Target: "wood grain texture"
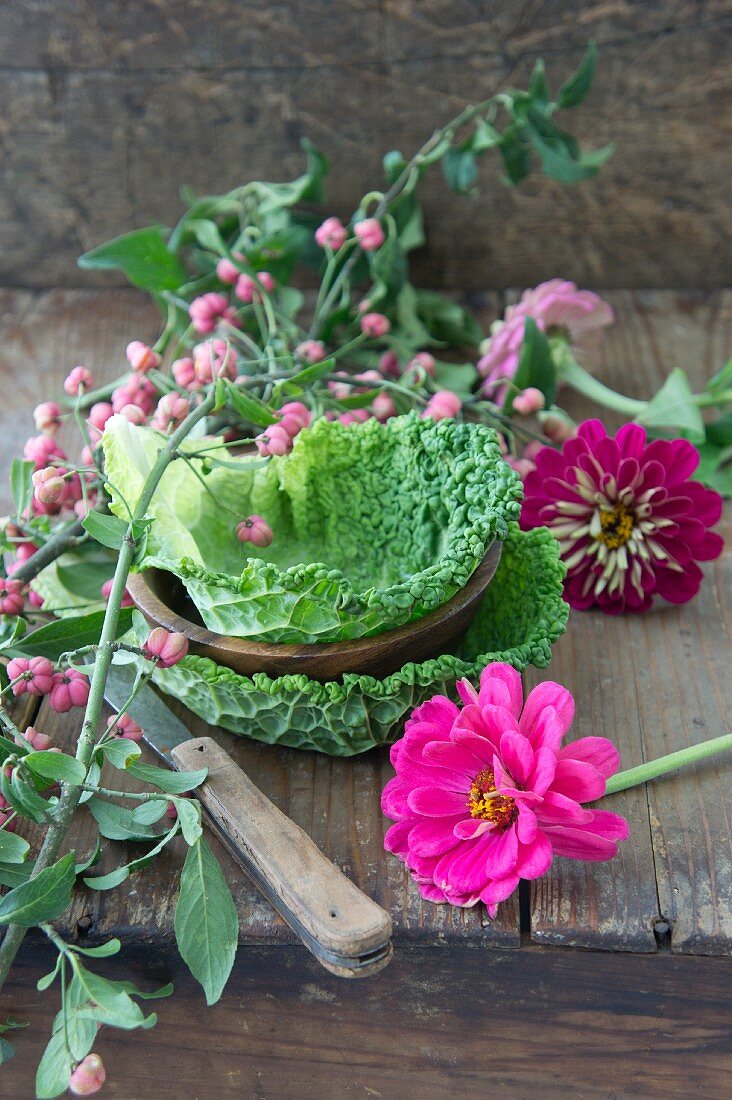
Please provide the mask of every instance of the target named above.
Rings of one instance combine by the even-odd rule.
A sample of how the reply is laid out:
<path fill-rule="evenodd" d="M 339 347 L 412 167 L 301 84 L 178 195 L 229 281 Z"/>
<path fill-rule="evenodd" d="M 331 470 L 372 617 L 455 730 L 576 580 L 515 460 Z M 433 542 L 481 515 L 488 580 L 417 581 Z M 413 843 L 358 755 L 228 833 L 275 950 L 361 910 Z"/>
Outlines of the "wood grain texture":
<path fill-rule="evenodd" d="M 180 967 L 158 952 L 125 950 L 121 958 L 94 964 L 109 977 L 132 977 L 149 990 L 173 978 L 177 993 L 169 1000 L 147 1005 L 160 1013 L 154 1032 L 102 1030 L 98 1047 L 107 1068 L 106 1096 L 136 1100 L 207 1100 L 216 1097 L 264 1100 L 339 1100 L 353 1096 L 382 1100 L 484 1098 L 487 1092 L 517 1100 L 683 1100 L 696 1095 L 718 1100 L 728 1096 L 732 1046 L 729 1023 L 730 961 L 533 949 L 484 955 L 455 948 L 440 950 L 403 949 L 384 973 L 362 983 L 347 983 L 325 974 L 305 952 L 285 948 L 252 948 L 241 954 L 221 1002 L 206 1010 L 200 989 Z M 46 959 L 27 951 L 4 991 L 1 1008 L 30 1023 L 26 1031 L 10 1034 L 18 1054 L 3 1070 L 4 1095 L 31 1100 L 31 1082 L 56 1009 L 52 997 L 34 990 Z"/>
<path fill-rule="evenodd" d="M 629 817 L 633 833 L 616 862 L 588 867 L 561 860 L 534 890 L 531 923 L 536 942 L 640 952 L 655 949 L 654 927 L 661 918 L 670 923 L 672 951 L 728 953 L 731 943 L 729 866 L 730 830 L 725 783 L 727 761 L 700 763 L 679 777 L 614 796 L 612 806 Z M 729 554 L 722 562 L 707 566 L 709 578 L 698 600 L 687 607 L 662 609 L 643 618 L 614 620 L 594 613 L 574 614 L 548 673 L 532 673 L 528 682 L 552 676 L 574 690 L 578 701 L 577 735 L 600 732 L 619 742 L 625 767 L 729 729 L 730 686 L 722 665 L 729 652 Z M 384 855 L 379 793 L 392 772 L 385 753 L 374 753 L 349 761 L 257 744 L 223 733 L 216 738 L 269 797 L 314 839 L 326 854 L 392 915 L 397 943 L 506 947 L 520 944 L 517 900 L 502 908 L 492 925 L 479 910 L 463 911 L 424 902 L 398 862 Z M 0 347 L 12 350 L 7 376 L 19 390 L 0 446 L 5 465 L 17 446 L 16 423 L 36 399 L 48 396 L 77 358 L 102 375 L 133 330 L 143 337 L 154 330 L 154 318 L 135 292 L 56 291 L 32 298 L 7 291 L 4 301 L 25 304 L 27 322 L 21 331 L 14 310 L 0 329 Z M 648 396 L 667 371 L 682 365 L 700 382 L 720 366 L 732 349 L 732 294 L 720 292 L 617 292 L 608 295 L 618 316 L 605 341 L 597 373 L 633 396 Z M 95 940 L 119 933 L 138 943 L 169 944 L 182 846 L 174 845 L 148 873 L 137 876 L 126 895 L 79 892 L 62 928 L 67 934 Z M 242 942 L 291 943 L 291 934 L 219 846 L 215 847 L 236 895 Z M 37 724 L 64 746 L 72 733 L 74 716 L 55 716 L 44 706 Z M 82 813 L 72 841 L 81 854 L 90 850 L 93 830 Z M 495 314 L 495 298 L 473 295 L 472 303 L 486 326 Z M 105 872 L 124 860 L 127 848 L 110 844 L 101 864 Z M 195 735 L 206 735 L 209 727 L 177 707 Z M 115 774 L 115 784 L 131 782 Z"/>
<path fill-rule="evenodd" d="M 538 942 L 639 950 L 652 946 L 655 931 L 675 952 L 732 953 L 732 830 L 728 792 L 729 757 L 720 757 L 649 785 L 613 796 L 602 804 L 629 817 L 632 836 L 612 863 L 592 866 L 559 859 L 552 874 L 534 885 L 531 922 L 532 938 Z M 645 616 L 614 618 L 594 612 L 572 614 L 567 635 L 557 644 L 550 674 L 574 691 L 578 704 L 575 735 L 605 735 L 619 745 L 624 769 L 730 730 L 732 696 L 729 675 L 732 556 L 728 549 L 719 561 L 705 565 L 707 578 L 698 597 L 686 607 L 659 606 Z M 598 374 L 620 390 L 638 397 L 649 397 L 670 370 L 683 366 L 698 387 L 722 364 L 732 348 L 732 295 L 723 292 L 711 296 L 641 292 L 611 295 L 618 322 L 608 333 Z M 588 406 L 576 400 L 575 415 L 586 414 Z M 728 512 L 723 531 L 728 541 L 732 530 Z M 527 678 L 532 683 L 544 677 L 532 670 Z"/>
<path fill-rule="evenodd" d="M 717 286 L 729 281 L 729 67 L 727 60 L 732 14 L 730 0 L 569 4 L 556 0 L 508 0 L 500 5 L 470 0 L 343 0 L 335 17 L 329 0 L 283 1 L 264 5 L 248 0 L 115 0 L 95 5 L 72 0 L 21 0 L 3 6 L 0 42 L 0 100 L 4 169 L 0 193 L 0 278 L 16 285 L 78 285 L 95 277 L 74 267 L 79 252 L 132 227 L 176 218 L 182 182 L 203 193 L 218 192 L 250 178 L 287 178 L 301 171 L 300 138 L 308 135 L 331 158 L 334 168 L 326 211 L 349 215 L 363 192 L 381 183 L 380 157 L 394 147 L 408 153 L 466 102 L 482 99 L 506 84 L 521 85 L 538 56 L 545 56 L 555 87 L 575 66 L 589 37 L 598 39 L 601 59 L 595 89 L 570 126 L 593 146 L 615 139 L 618 151 L 599 179 L 571 189 L 538 177 L 514 193 L 500 186 L 496 167 L 485 170 L 483 194 L 475 200 L 455 200 L 436 173 L 424 184 L 429 242 L 415 265 L 422 283 L 452 288 L 527 285 L 559 273 L 585 283 L 612 286 Z"/>

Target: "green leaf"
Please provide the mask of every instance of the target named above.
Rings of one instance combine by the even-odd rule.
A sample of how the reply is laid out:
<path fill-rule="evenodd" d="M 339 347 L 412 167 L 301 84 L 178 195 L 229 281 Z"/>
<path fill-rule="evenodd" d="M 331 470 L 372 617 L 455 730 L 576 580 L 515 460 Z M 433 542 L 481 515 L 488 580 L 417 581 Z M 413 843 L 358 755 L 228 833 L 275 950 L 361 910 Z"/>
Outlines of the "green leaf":
<path fill-rule="evenodd" d="M 476 119 L 474 132 L 471 142 L 471 149 L 475 154 L 479 154 L 490 148 L 498 146 L 501 141 L 501 135 L 493 126 L 484 119 L 480 118 Z"/>
<path fill-rule="evenodd" d="M 63 753 L 55 753 L 47 750 L 30 752 L 24 759 L 25 765 L 32 771 L 34 775 L 64 783 L 70 783 L 78 786 L 84 782 L 86 775 L 86 769 L 81 761 Z"/>
<path fill-rule="evenodd" d="M 157 787 L 164 792 L 174 794 L 180 794 L 188 792 L 196 788 L 205 780 L 207 773 L 206 768 L 186 772 L 184 771 L 178 772 L 134 761 L 127 768 L 128 773 L 141 780 Z"/>
<path fill-rule="evenodd" d="M 597 55 L 597 46 L 595 40 L 590 40 L 583 58 L 576 72 L 560 87 L 557 101 L 560 108 L 570 108 L 579 105 L 585 98 L 591 86 L 594 77 Z"/>
<path fill-rule="evenodd" d="M 179 260 L 168 248 L 163 232 L 159 227 L 154 226 L 133 231 L 113 239 L 81 256 L 78 263 L 81 268 L 98 270 L 121 269 L 133 285 L 151 291 L 175 290 L 187 281 L 187 272 Z"/>
<path fill-rule="evenodd" d="M 163 817 L 166 812 L 167 806 L 167 801 L 161 798 L 143 802 L 132 811 L 132 819 L 136 824 L 143 825 L 150 825 L 154 824 Z"/>
<path fill-rule="evenodd" d="M 101 846 L 98 838 L 96 838 L 95 845 L 89 856 L 75 864 L 75 875 L 77 876 L 81 874 L 97 863 L 101 854 Z"/>
<path fill-rule="evenodd" d="M 278 419 L 263 402 L 247 393 L 227 380 L 222 380 L 226 398 L 226 403 L 231 408 L 244 420 L 259 426 L 267 427 L 277 423 Z"/>
<path fill-rule="evenodd" d="M 13 458 L 11 464 L 11 472 L 10 477 L 11 493 L 16 513 L 19 517 L 27 510 L 31 502 L 33 489 L 32 484 L 32 475 L 34 471 L 34 463 L 17 458 Z"/>
<path fill-rule="evenodd" d="M 70 902 L 75 879 L 74 872 L 74 852 L 69 852 L 54 865 L 43 870 L 34 878 L 12 890 L 0 900 L 0 923 L 14 923 L 26 928 L 40 923 L 54 920 L 66 909 Z"/>
<path fill-rule="evenodd" d="M 238 917 L 230 891 L 220 867 L 203 836 L 189 849 L 181 875 L 180 894 L 174 917 L 175 934 L 180 953 L 195 978 L 203 987 L 208 1004 L 213 1004 L 220 998 L 234 963 L 238 939 Z"/>
<path fill-rule="evenodd" d="M 28 863 L 20 864 L 3 863 L 0 863 L 0 885 L 12 888 L 16 887 L 27 881 L 30 875 L 31 868 Z"/>
<path fill-rule="evenodd" d="M 507 175 L 506 182 L 514 186 L 521 182 L 531 171 L 531 159 L 529 147 L 522 139 L 518 128 L 510 128 L 502 134 L 500 149 Z"/>
<path fill-rule="evenodd" d="M 476 182 L 478 173 L 474 154 L 470 148 L 461 149 L 453 147 L 446 152 L 442 162 L 444 176 L 451 189 L 458 193 L 463 194 L 469 193 Z"/>
<path fill-rule="evenodd" d="M 435 365 L 435 381 L 439 387 L 451 390 L 463 399 L 470 396 L 478 377 L 475 366 L 471 363 L 452 363 L 437 361 Z"/>
<path fill-rule="evenodd" d="M 732 387 L 732 357 L 707 383 L 704 390 L 712 394 L 716 394 Z"/>
<path fill-rule="evenodd" d="M 471 346 L 477 345 L 481 341 L 483 334 L 479 324 L 474 317 L 458 303 L 436 292 L 416 289 L 416 302 L 418 314 L 434 340 L 452 345 Z"/>
<path fill-rule="evenodd" d="M 178 814 L 178 819 L 184 839 L 188 845 L 193 845 L 199 840 L 202 834 L 200 806 L 196 800 L 183 798 L 174 798 L 173 802 Z"/>
<path fill-rule="evenodd" d="M 158 843 L 144 855 L 120 867 L 106 875 L 102 876 L 84 878 L 84 883 L 91 888 L 100 891 L 114 888 L 129 877 L 131 873 L 144 867 L 151 862 L 178 832 L 178 824 L 177 821 L 167 833 L 158 834 Z"/>
<path fill-rule="evenodd" d="M 19 864 L 23 863 L 30 848 L 29 843 L 22 837 L 15 834 L 7 829 L 0 829 L 0 859 L 6 863 L 15 864 Z"/>
<path fill-rule="evenodd" d="M 64 957 L 60 952 L 57 956 L 55 965 L 52 971 L 42 977 L 37 983 L 37 989 L 42 992 L 51 986 L 57 975 Z"/>
<path fill-rule="evenodd" d="M 573 157 L 568 149 L 561 131 L 556 131 L 557 138 L 549 137 L 547 133 L 541 133 L 529 119 L 526 126 L 527 136 L 539 155 L 544 173 L 562 183 L 575 183 L 594 177 L 602 166 L 614 152 L 614 146 L 610 144 L 598 150 L 580 153 L 578 157 Z"/>
<path fill-rule="evenodd" d="M 38 824 L 45 823 L 50 806 L 22 776 L 20 769 L 16 767 L 12 772 L 9 783 L 9 794 L 6 789 L 4 780 L 2 786 L 4 795 L 14 808 Z"/>
<path fill-rule="evenodd" d="M 528 91 L 528 94 L 534 104 L 538 107 L 544 109 L 549 105 L 551 98 L 549 87 L 546 79 L 544 62 L 540 57 L 535 64 Z"/>
<path fill-rule="evenodd" d="M 158 835 L 150 827 L 133 818 L 133 811 L 123 806 L 102 799 L 95 796 L 89 800 L 88 807 L 98 824 L 100 834 L 104 837 L 111 840 L 126 840 L 137 841 L 158 840 Z"/>
<path fill-rule="evenodd" d="M 121 941 L 115 937 L 103 944 L 96 947 L 82 947 L 78 945 L 74 945 L 74 951 L 88 957 L 106 958 L 118 954 L 121 948 Z"/>
<path fill-rule="evenodd" d="M 11 647 L 14 655 L 46 657 L 53 662 L 57 661 L 62 654 L 85 646 L 98 644 L 101 635 L 105 612 L 100 610 L 86 615 L 66 617 L 52 622 L 30 633 Z M 133 608 L 121 608 L 115 637 L 123 635 L 131 628 Z"/>
<path fill-rule="evenodd" d="M 693 395 L 686 373 L 680 368 L 676 368 L 668 377 L 661 388 L 635 419 L 647 428 L 681 433 L 693 443 L 702 443 L 705 439 L 705 429 L 700 410 L 694 402 Z"/>
<path fill-rule="evenodd" d="M 128 530 L 128 524 L 117 516 L 103 514 L 92 510 L 82 521 L 82 526 L 97 542 L 113 550 L 120 550 Z"/>
<path fill-rule="evenodd" d="M 732 461 L 724 461 L 725 448 L 709 442 L 698 445 L 700 463 L 695 476 L 705 484 L 727 498 L 732 497 Z"/>
<path fill-rule="evenodd" d="M 195 238 L 201 246 L 221 256 L 227 256 L 229 251 L 215 222 L 208 219 L 191 219 L 186 221 L 186 228 Z"/>
<path fill-rule="evenodd" d="M 53 1033 L 39 1064 L 36 1075 L 36 1094 L 37 1100 L 50 1100 L 66 1092 L 73 1065 L 70 1054 L 66 1046 L 64 1029 L 61 1028 Z"/>
<path fill-rule="evenodd" d="M 319 380 L 336 369 L 336 360 L 331 357 L 305 367 L 294 375 L 286 380 L 285 387 L 289 387 L 293 385 L 301 386 L 308 385 Z"/>
<path fill-rule="evenodd" d="M 131 763 L 141 755 L 141 750 L 138 744 L 126 738 L 121 737 L 110 742 L 103 746 L 102 751 L 107 760 L 117 769 L 124 770 L 128 768 Z"/>
<path fill-rule="evenodd" d="M 711 422 L 706 425 L 706 435 L 707 441 L 720 447 L 724 447 L 732 444 L 732 411 L 725 415 Z"/>
<path fill-rule="evenodd" d="M 515 388 L 509 387 L 504 406 L 505 411 L 510 414 L 513 408 L 513 401 L 517 393 L 529 387 L 535 387 L 543 393 L 548 406 L 553 404 L 556 388 L 556 369 L 548 340 L 533 318 L 528 316 L 525 321 L 524 336 L 517 370 L 513 380 Z"/>

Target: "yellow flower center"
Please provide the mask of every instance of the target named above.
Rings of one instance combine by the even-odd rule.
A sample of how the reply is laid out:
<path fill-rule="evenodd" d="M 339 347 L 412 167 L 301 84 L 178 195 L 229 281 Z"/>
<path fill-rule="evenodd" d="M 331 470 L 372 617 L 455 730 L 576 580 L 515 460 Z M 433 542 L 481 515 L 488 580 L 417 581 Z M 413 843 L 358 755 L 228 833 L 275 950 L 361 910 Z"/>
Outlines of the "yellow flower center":
<path fill-rule="evenodd" d="M 468 799 L 468 807 L 472 817 L 491 821 L 496 827 L 505 827 L 512 823 L 517 813 L 515 801 L 512 797 L 497 793 L 493 770 L 485 769 L 478 773 L 472 783 Z"/>
<path fill-rule="evenodd" d="M 617 549 L 626 544 L 632 536 L 635 519 L 632 511 L 621 503 L 609 510 L 602 509 L 599 514 L 601 531 L 594 537 L 603 542 L 610 550 Z"/>

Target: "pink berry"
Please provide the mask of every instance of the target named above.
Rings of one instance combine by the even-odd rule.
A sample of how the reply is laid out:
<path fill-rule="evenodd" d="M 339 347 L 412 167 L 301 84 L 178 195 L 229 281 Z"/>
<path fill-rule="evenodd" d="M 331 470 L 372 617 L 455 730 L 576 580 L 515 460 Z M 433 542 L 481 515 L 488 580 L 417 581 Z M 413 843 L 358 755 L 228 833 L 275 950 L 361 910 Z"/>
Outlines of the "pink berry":
<path fill-rule="evenodd" d="M 242 542 L 250 542 L 254 545 L 261 548 L 267 547 L 272 543 L 274 536 L 272 529 L 262 516 L 253 514 L 238 524 L 236 530 L 237 538 Z"/>
<path fill-rule="evenodd" d="M 153 660 L 160 667 L 165 668 L 172 667 L 185 657 L 188 651 L 188 640 L 182 633 L 170 632 L 161 627 L 156 627 L 150 633 L 142 648 L 143 653 L 148 659 Z"/>
<path fill-rule="evenodd" d="M 329 248 L 333 251 L 339 250 L 346 241 L 348 234 L 347 230 L 337 217 L 329 217 L 321 224 L 315 232 L 315 242 L 322 248 Z"/>
<path fill-rule="evenodd" d="M 125 406 L 130 404 L 137 405 L 147 416 L 151 413 L 157 399 L 158 392 L 154 384 L 147 378 L 141 375 L 135 375 L 127 380 L 124 384 L 114 390 L 111 396 L 111 402 L 115 413 L 119 413 Z"/>
<path fill-rule="evenodd" d="M 0 614 L 14 616 L 20 615 L 26 602 L 23 593 L 23 583 L 18 580 L 0 578 Z"/>
<path fill-rule="evenodd" d="M 399 368 L 399 359 L 397 355 L 393 350 L 389 350 L 381 355 L 378 362 L 379 371 L 384 377 L 397 379 L 400 373 Z"/>
<path fill-rule="evenodd" d="M 75 1096 L 88 1096 L 94 1094 L 100 1090 L 106 1079 L 106 1074 L 102 1060 L 97 1054 L 89 1054 L 75 1068 L 69 1080 L 68 1088 Z"/>
<path fill-rule="evenodd" d="M 232 381 L 236 378 L 237 368 L 237 355 L 233 348 L 223 338 L 213 338 L 196 345 L 193 350 L 194 356 L 194 371 L 197 382 L 203 385 L 212 383 L 215 378 L 223 377 Z"/>
<path fill-rule="evenodd" d="M 309 409 L 301 402 L 294 401 L 284 404 L 279 411 L 283 418 L 291 418 L 298 422 L 300 431 L 310 425 L 312 419 L 312 415 Z"/>
<path fill-rule="evenodd" d="M 428 376 L 434 378 L 436 371 L 436 365 L 434 357 L 429 352 L 417 352 L 407 365 L 407 370 L 411 369 L 416 370 L 420 369 Z"/>
<path fill-rule="evenodd" d="M 33 608 L 40 609 L 44 606 L 44 598 L 31 586 L 28 592 L 28 601 Z"/>
<path fill-rule="evenodd" d="M 537 387 L 528 387 L 516 396 L 513 400 L 513 410 L 519 414 L 527 416 L 539 411 L 545 407 L 545 399 L 543 394 Z"/>
<path fill-rule="evenodd" d="M 66 493 L 66 486 L 63 476 L 63 472 L 55 467 L 51 466 L 33 472 L 32 479 L 35 499 L 41 503 L 49 505 L 57 504 L 62 501 Z"/>
<path fill-rule="evenodd" d="M 132 404 L 127 404 L 120 409 L 118 414 L 124 417 L 131 423 L 135 425 L 143 425 L 147 422 L 147 417 L 145 413 L 139 406 Z"/>
<path fill-rule="evenodd" d="M 217 277 L 223 282 L 230 285 L 234 284 L 242 273 L 239 267 L 226 257 L 219 260 L 216 266 Z M 239 252 L 233 252 L 232 254 L 235 259 L 239 261 L 245 261 L 245 256 Z"/>
<path fill-rule="evenodd" d="M 115 726 L 115 736 L 137 742 L 141 740 L 143 736 L 143 729 L 139 725 L 128 713 L 123 713 L 122 715 L 114 714 L 108 719 L 107 726 L 108 730 Z"/>
<path fill-rule="evenodd" d="M 99 432 L 103 432 L 107 422 L 113 414 L 114 410 L 112 404 L 105 402 L 98 402 L 91 407 L 87 415 L 89 423 Z"/>
<path fill-rule="evenodd" d="M 271 274 L 265 271 L 258 271 L 256 275 L 256 279 L 246 274 L 241 274 L 238 278 L 235 287 L 235 296 L 245 303 L 250 303 L 254 301 L 261 301 L 262 295 L 262 289 L 269 294 L 274 290 L 275 282 Z"/>
<path fill-rule="evenodd" d="M 171 369 L 173 377 L 177 384 L 182 387 L 188 389 L 199 389 L 201 384 L 197 380 L 193 359 L 189 357 L 186 357 L 175 360 L 172 364 Z"/>
<path fill-rule="evenodd" d="M 38 697 L 46 695 L 51 691 L 55 674 L 52 663 L 45 657 L 38 656 L 30 658 L 20 657 L 11 659 L 7 666 L 7 674 L 10 681 L 23 677 L 12 689 L 14 695 L 19 696 L 27 693 Z"/>
<path fill-rule="evenodd" d="M 462 406 L 461 400 L 452 391 L 446 390 L 442 390 L 437 392 L 431 397 L 422 417 L 430 417 L 435 420 L 451 418 L 458 414 Z"/>
<path fill-rule="evenodd" d="M 235 324 L 236 317 L 229 304 L 229 300 L 225 295 L 218 293 L 207 293 L 193 300 L 189 307 L 189 313 L 193 327 L 199 334 L 210 334 L 215 330 L 219 320 L 225 320 Z"/>
<path fill-rule="evenodd" d="M 347 426 L 367 421 L 370 417 L 369 412 L 363 409 L 358 409 L 339 415 L 338 420 L 339 422 Z"/>
<path fill-rule="evenodd" d="M 295 349 L 295 353 L 298 358 L 312 364 L 319 362 L 325 358 L 326 354 L 326 349 L 324 343 L 318 340 L 306 340 L 299 344 Z"/>
<path fill-rule="evenodd" d="M 53 438 L 48 435 L 40 435 L 28 439 L 24 446 L 23 456 L 26 460 L 34 463 L 35 469 L 39 470 L 48 465 L 55 459 L 67 460 L 67 454 L 58 446 Z"/>
<path fill-rule="evenodd" d="M 357 223 L 354 229 L 355 234 L 363 250 L 367 252 L 375 251 L 383 244 L 385 237 L 382 227 L 378 220 L 373 218 L 368 218 Z"/>
<path fill-rule="evenodd" d="M 285 428 L 278 424 L 270 427 L 256 437 L 254 441 L 261 456 L 265 457 L 274 455 L 279 456 L 288 454 L 292 449 L 292 438 Z"/>
<path fill-rule="evenodd" d="M 88 678 L 78 671 L 71 669 L 70 670 L 60 671 L 54 674 L 49 699 L 52 709 L 58 713 L 67 713 L 72 707 L 85 706 L 88 700 L 90 687 Z"/>
<path fill-rule="evenodd" d="M 72 396 L 77 396 L 93 387 L 93 376 L 84 366 L 75 366 L 71 371 L 65 380 L 63 386 L 66 393 Z"/>
<path fill-rule="evenodd" d="M 183 421 L 190 411 L 190 400 L 176 393 L 168 393 L 162 397 L 158 404 L 154 417 L 151 423 L 152 427 L 164 431 L 171 427 L 176 427 Z"/>
<path fill-rule="evenodd" d="M 126 352 L 126 357 L 133 371 L 137 373 L 146 373 L 151 370 L 158 368 L 161 364 L 161 357 L 148 345 L 140 341 L 133 341 L 127 345 Z"/>
<path fill-rule="evenodd" d="M 34 410 L 34 419 L 37 430 L 49 435 L 53 435 L 58 429 L 61 423 L 61 407 L 55 402 L 50 401 L 39 404 Z"/>
<path fill-rule="evenodd" d="M 372 312 L 363 315 L 360 322 L 361 331 L 370 338 L 378 338 L 387 334 L 390 330 L 391 326 L 387 317 L 380 313 Z"/>
<path fill-rule="evenodd" d="M 104 600 L 108 600 L 114 583 L 113 578 L 110 578 L 101 585 L 101 595 Z M 134 606 L 134 602 L 127 589 L 125 588 L 123 598 L 121 602 L 121 606 L 124 607 Z"/>
<path fill-rule="evenodd" d="M 17 544 L 16 549 L 17 562 L 21 564 L 28 560 L 38 551 L 39 547 L 31 542 L 24 542 Z"/>
<path fill-rule="evenodd" d="M 23 735 L 26 741 L 32 746 L 35 751 L 44 751 L 50 749 L 52 742 L 49 736 L 37 730 L 33 726 L 28 726 Z"/>
<path fill-rule="evenodd" d="M 372 403 L 372 408 L 374 416 L 379 420 L 383 422 L 392 417 L 398 415 L 398 410 L 392 398 L 386 392 L 380 392 L 374 399 Z"/>
<path fill-rule="evenodd" d="M 569 421 L 558 415 L 551 414 L 542 419 L 542 429 L 545 435 L 555 444 L 561 444 L 573 438 L 576 434 L 576 429 Z"/>

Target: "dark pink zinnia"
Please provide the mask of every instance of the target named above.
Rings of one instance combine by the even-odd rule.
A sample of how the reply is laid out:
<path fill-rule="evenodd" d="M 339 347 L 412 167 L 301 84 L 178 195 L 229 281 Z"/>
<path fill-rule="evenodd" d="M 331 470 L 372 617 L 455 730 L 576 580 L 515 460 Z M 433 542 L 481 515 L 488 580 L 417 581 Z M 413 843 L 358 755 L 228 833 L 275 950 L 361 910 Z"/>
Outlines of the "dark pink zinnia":
<path fill-rule="evenodd" d="M 574 717 L 574 701 L 569 691 L 552 681 L 539 684 L 524 701 L 520 674 L 509 665 L 497 663 L 483 669 L 479 692 L 464 680 L 456 686 L 465 705 L 461 708 L 445 697 L 436 696 L 415 710 L 406 724 L 403 738 L 392 747 L 391 759 L 397 774 L 382 791 L 382 811 L 396 822 L 386 833 L 385 847 L 405 862 L 425 899 L 470 907 L 481 899 L 494 917 L 499 903 L 515 891 L 520 879 L 536 879 L 547 872 L 555 855 L 597 861 L 614 857 L 618 842 L 628 836 L 627 822 L 616 814 L 588 809 L 580 804 L 603 796 L 607 779 L 617 771 L 620 756 L 610 740 L 589 736 L 562 748 L 561 742 Z"/>
<path fill-rule="evenodd" d="M 708 529 L 721 518 L 722 496 L 690 478 L 699 463 L 699 453 L 686 439 L 647 441 L 645 429 L 632 423 L 624 426 L 611 438 L 599 420 L 589 420 L 580 425 L 576 437 L 566 442 L 560 452 L 546 446 L 535 457 L 536 467 L 524 480 L 525 496 L 520 524 L 526 529 L 546 525 L 557 538 L 566 567 L 565 596 L 572 608 L 585 609 L 595 605 L 609 614 L 649 610 L 654 594 L 679 605 L 693 598 L 704 576 L 696 562 L 716 559 L 723 549 L 723 539 Z"/>

